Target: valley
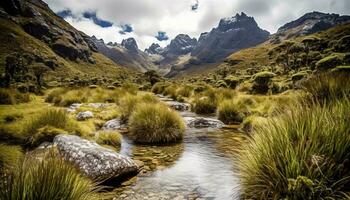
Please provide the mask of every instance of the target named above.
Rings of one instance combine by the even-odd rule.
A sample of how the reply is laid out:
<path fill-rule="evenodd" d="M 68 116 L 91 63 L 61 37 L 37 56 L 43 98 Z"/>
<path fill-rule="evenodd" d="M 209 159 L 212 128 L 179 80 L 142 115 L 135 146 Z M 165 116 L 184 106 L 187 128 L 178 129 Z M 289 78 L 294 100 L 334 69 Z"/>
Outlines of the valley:
<path fill-rule="evenodd" d="M 39 200 L 56 199 L 79 200 L 109 199 L 134 200 L 166 200 L 291 199 L 350 199 L 350 115 L 350 16 L 317 12 L 308 12 L 278 28 L 277 33 L 270 33 L 262 28 L 253 17 L 243 12 L 221 18 L 212 29 L 201 33 L 198 38 L 180 32 L 165 45 L 161 42 L 167 38 L 165 31 L 157 36 L 160 44 L 153 42 L 143 50 L 136 37 L 125 37 L 118 43 L 84 33 L 71 25 L 75 10 L 52 11 L 50 2 L 39 0 L 5 0 L 0 2 L 0 129 L 0 200 Z M 90 10 L 83 20 L 91 20 L 112 28 L 114 23 L 101 20 L 98 15 Z M 120 35 L 134 34 L 132 25 L 124 26 Z"/>

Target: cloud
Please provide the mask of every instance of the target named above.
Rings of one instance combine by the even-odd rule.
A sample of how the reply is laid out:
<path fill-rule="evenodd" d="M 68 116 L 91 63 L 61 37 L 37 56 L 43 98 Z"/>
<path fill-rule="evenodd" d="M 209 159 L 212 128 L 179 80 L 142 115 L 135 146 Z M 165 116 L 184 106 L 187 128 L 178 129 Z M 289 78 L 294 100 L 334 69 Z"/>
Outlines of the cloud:
<path fill-rule="evenodd" d="M 157 40 L 162 41 L 168 40 L 169 38 L 166 34 L 166 32 L 160 31 L 158 31 L 158 33 L 155 37 Z"/>
<path fill-rule="evenodd" d="M 307 12 L 318 11 L 330 13 L 350 14 L 350 0 L 305 0 L 301 1 L 289 0 L 201 0 L 111 0 L 43 0 L 56 12 L 68 10 L 71 13 L 60 13 L 66 16 L 66 20 L 73 17 L 68 16 L 77 16 L 75 20 L 70 20 L 69 23 L 89 35 L 97 34 L 106 41 L 116 42 L 120 43 L 123 38 L 130 37 L 135 37 L 139 47 L 143 49 L 149 47 L 153 42 L 157 42 L 162 46 L 169 44 L 170 40 L 159 41 L 155 37 L 159 30 L 164 31 L 168 37 L 170 39 L 181 33 L 198 38 L 201 33 L 209 31 L 216 26 L 221 18 L 233 16 L 237 13 L 244 12 L 249 16 L 253 16 L 261 28 L 265 29 L 272 33 L 276 32 L 279 27 L 292 20 L 294 20 Z M 81 17 L 84 12 L 93 12 L 95 13 L 97 19 L 113 24 L 108 27 L 103 27 L 96 25 L 94 19 Z M 125 31 L 126 24 L 132 26 L 132 32 Z M 88 22 L 94 25 L 93 28 L 85 27 L 81 28 L 83 24 L 87 25 Z"/>
<path fill-rule="evenodd" d="M 92 11 L 86 11 L 83 13 L 83 17 L 86 18 L 90 19 L 96 24 L 102 27 L 110 27 L 114 24 L 113 23 L 105 20 L 103 20 L 97 17 L 96 12 Z"/>
<path fill-rule="evenodd" d="M 123 35 L 124 35 L 124 34 L 133 32 L 133 29 L 131 25 L 129 24 L 123 24 L 120 26 L 122 29 L 123 30 L 118 32 Z"/>
<path fill-rule="evenodd" d="M 199 7 L 199 2 L 200 1 L 196 0 L 195 4 L 191 5 L 191 9 L 192 11 L 196 11 Z"/>
<path fill-rule="evenodd" d="M 57 15 L 63 18 L 70 17 L 72 17 L 73 16 L 71 11 L 69 10 L 63 10 L 61 11 L 56 13 Z"/>

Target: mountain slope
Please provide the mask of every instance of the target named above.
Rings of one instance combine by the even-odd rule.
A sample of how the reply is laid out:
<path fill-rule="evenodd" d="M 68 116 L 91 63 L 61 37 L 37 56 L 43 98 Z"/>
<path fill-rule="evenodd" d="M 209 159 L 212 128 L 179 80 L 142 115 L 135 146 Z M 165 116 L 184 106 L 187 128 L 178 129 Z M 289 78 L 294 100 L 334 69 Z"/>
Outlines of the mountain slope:
<path fill-rule="evenodd" d="M 17 51 L 26 58 L 24 58 L 28 64 L 41 63 L 48 67 L 47 68 L 51 77 L 55 77 L 59 76 L 64 77 L 86 74 L 117 76 L 119 74 L 126 74 L 134 73 L 122 68 L 114 63 L 109 59 L 97 52 L 97 48 L 93 44 L 87 35 L 77 30 L 55 14 L 46 4 L 40 0 L 31 0 L 27 1 L 19 0 L 3 0 L 0 4 L 0 39 L 2 42 L 0 49 L 0 69 L 3 73 L 5 66 L 5 60 L 7 56 Z"/>

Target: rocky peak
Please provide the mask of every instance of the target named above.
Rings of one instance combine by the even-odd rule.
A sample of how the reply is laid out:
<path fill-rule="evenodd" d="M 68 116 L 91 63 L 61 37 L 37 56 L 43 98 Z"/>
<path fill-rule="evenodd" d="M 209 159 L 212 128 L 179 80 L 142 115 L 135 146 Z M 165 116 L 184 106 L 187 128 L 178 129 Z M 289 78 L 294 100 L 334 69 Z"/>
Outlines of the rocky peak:
<path fill-rule="evenodd" d="M 246 14 L 242 12 L 243 13 L 239 14 L 238 13 L 234 16 L 226 18 L 221 19 L 217 28 L 219 30 L 222 32 L 233 29 L 237 29 L 242 28 L 251 29 L 258 28 L 258 24 L 256 22 L 253 17 L 250 17 L 246 15 Z"/>
<path fill-rule="evenodd" d="M 191 38 L 191 37 L 185 34 L 179 34 L 173 39 L 167 47 L 168 48 L 168 52 L 171 53 L 179 55 L 187 54 L 187 53 L 191 52 L 196 45 L 197 44 L 197 40 L 195 38 Z"/>
<path fill-rule="evenodd" d="M 114 42 L 115 43 L 111 42 L 108 42 L 107 45 L 110 46 L 118 46 L 118 43 Z"/>
<path fill-rule="evenodd" d="M 320 31 L 325 30 L 338 24 L 345 23 L 350 21 L 350 16 L 341 16 L 338 14 L 333 14 L 318 12 L 314 11 L 314 12 L 307 13 L 302 16 L 299 18 L 284 25 L 278 29 L 278 33 L 281 33 L 289 30 L 298 28 L 300 30 L 295 34 L 298 35 L 305 35 L 314 33 Z"/>
<path fill-rule="evenodd" d="M 161 54 L 162 50 L 163 52 L 163 48 L 161 48 L 159 44 L 155 43 L 152 43 L 152 44 L 149 48 L 145 49 L 145 52 L 149 54 Z"/>
<path fill-rule="evenodd" d="M 133 52 L 137 52 L 138 51 L 138 47 L 135 39 L 133 38 L 129 38 L 127 39 L 123 39 L 121 45 L 127 49 Z"/>

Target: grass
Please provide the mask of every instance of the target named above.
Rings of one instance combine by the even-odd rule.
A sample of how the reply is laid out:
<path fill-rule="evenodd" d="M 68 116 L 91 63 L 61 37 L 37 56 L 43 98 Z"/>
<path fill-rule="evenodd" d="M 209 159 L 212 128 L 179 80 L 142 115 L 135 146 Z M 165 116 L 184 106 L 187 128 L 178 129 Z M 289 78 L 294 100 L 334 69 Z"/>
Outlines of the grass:
<path fill-rule="evenodd" d="M 0 104 L 6 104 L 11 105 L 21 103 L 26 103 L 30 101 L 31 100 L 30 95 L 29 93 L 21 93 L 16 90 L 12 89 L 8 89 L 0 88 Z"/>
<path fill-rule="evenodd" d="M 3 144 L 0 144 L 0 169 L 9 169 L 17 164 L 22 159 L 23 155 L 22 149 L 18 146 L 11 146 Z"/>
<path fill-rule="evenodd" d="M 234 100 L 225 100 L 221 102 L 220 102 L 217 109 L 218 119 L 225 123 L 226 124 L 235 124 L 243 122 L 244 117 L 244 113 L 239 110 L 240 109 L 241 109 Z"/>
<path fill-rule="evenodd" d="M 114 147 L 114 148 L 122 146 L 121 145 L 121 141 L 122 135 L 118 132 L 113 131 L 113 132 L 108 131 L 98 132 L 98 137 L 96 141 L 98 144 L 103 145 L 108 145 Z"/>
<path fill-rule="evenodd" d="M 271 118 L 264 126 L 260 126 L 255 129 L 255 133 L 251 141 L 241 155 L 240 160 L 240 172 L 243 198 L 248 199 L 344 199 L 350 194 L 350 173 L 349 169 L 350 149 L 350 139 L 349 135 L 350 129 L 350 118 L 348 111 L 350 108 L 350 102 L 348 98 L 337 100 L 331 105 L 312 104 L 309 108 L 306 104 L 300 104 L 289 109 L 281 111 L 281 116 L 275 118 Z"/>
<path fill-rule="evenodd" d="M 138 104 L 135 110 L 132 114 L 129 123 L 131 137 L 134 141 L 138 143 L 155 144 L 164 144 L 176 142 L 182 140 L 185 128 L 184 123 L 182 119 L 177 112 L 172 110 L 165 105 L 160 103 L 156 104 L 147 104 Z"/>
<path fill-rule="evenodd" d="M 102 188 L 83 176 L 77 172 L 75 168 L 61 159 L 52 156 L 41 160 L 34 158 L 28 157 L 21 163 L 3 177 L 2 181 L 0 183 L 0 199 L 16 200 L 20 199 L 33 200 L 61 199 L 80 200 L 86 200 L 101 199 L 101 196 L 97 192 L 102 190 Z"/>

